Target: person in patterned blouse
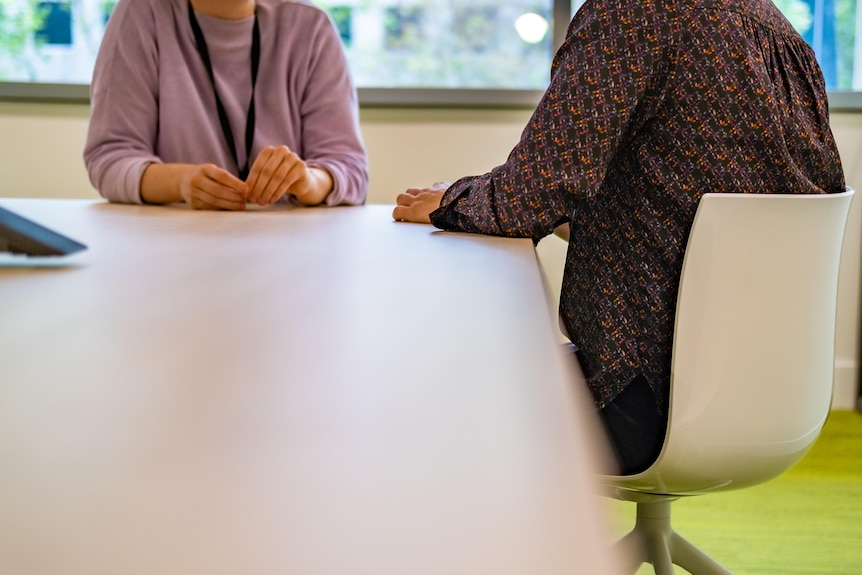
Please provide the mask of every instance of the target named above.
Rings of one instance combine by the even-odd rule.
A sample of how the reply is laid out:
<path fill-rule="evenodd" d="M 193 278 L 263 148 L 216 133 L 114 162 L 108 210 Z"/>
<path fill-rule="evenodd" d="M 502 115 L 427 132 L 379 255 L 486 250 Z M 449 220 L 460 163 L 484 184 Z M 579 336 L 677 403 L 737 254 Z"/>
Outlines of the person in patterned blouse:
<path fill-rule="evenodd" d="M 485 174 L 408 190 L 397 197 L 394 220 L 430 223 L 441 229 L 538 240 L 567 226 L 570 233 L 560 304 L 561 318 L 616 452 L 623 474 L 643 470 L 655 459 L 663 441 L 666 423 L 675 304 L 684 249 L 700 196 L 705 192 L 821 194 L 844 191 L 845 183 L 840 158 L 830 129 L 825 83 L 813 52 L 770 0 L 587 0 L 573 19 L 552 64 L 550 84 L 506 162 Z"/>

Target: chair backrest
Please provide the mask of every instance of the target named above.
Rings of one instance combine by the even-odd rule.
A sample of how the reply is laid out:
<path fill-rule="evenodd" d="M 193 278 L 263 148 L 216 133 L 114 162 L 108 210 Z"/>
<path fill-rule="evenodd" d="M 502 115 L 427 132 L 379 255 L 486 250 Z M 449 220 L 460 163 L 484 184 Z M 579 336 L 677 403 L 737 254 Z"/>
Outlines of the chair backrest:
<path fill-rule="evenodd" d="M 749 486 L 776 477 L 794 465 L 816 440 L 830 410 L 833 384 L 838 271 L 846 221 L 853 190 L 825 195 L 757 194 L 705 194 L 700 202 L 686 248 L 676 311 L 668 429 L 664 446 L 656 462 L 643 473 L 623 478 L 618 487 L 658 493 L 690 494 Z"/>

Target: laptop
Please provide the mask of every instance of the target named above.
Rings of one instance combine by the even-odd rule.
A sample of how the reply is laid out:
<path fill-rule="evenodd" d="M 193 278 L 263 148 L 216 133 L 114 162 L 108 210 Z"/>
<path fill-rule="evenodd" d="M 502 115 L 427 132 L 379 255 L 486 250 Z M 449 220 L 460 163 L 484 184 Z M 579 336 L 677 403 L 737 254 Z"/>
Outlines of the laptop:
<path fill-rule="evenodd" d="M 86 249 L 85 245 L 4 208 L 0 207 L 0 252 L 8 252 L 29 257 L 36 256 L 62 256 L 70 254 Z"/>

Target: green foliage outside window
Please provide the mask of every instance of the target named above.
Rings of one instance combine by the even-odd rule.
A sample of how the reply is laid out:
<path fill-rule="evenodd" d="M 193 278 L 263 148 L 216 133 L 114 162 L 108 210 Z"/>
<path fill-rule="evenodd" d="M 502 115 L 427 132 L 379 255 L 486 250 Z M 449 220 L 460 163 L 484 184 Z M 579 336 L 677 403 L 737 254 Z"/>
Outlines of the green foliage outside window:
<path fill-rule="evenodd" d="M 42 28 L 46 16 L 45 12 L 38 7 L 39 0 L 28 0 L 24 4 L 7 0 L 0 0 L 0 80 L 5 79 L 12 73 L 25 73 L 31 80 L 36 80 L 36 72 L 31 62 L 27 58 L 23 58 L 28 46 L 28 42 L 34 41 L 35 33 Z"/>
<path fill-rule="evenodd" d="M 836 41 L 838 48 L 837 75 L 837 88 L 841 90 L 852 90 L 856 40 L 856 0 L 836 0 L 835 5 Z"/>
<path fill-rule="evenodd" d="M 361 88 L 443 88 L 541 91 L 547 84 L 554 48 L 552 15 L 562 7 L 579 5 L 582 0 L 371 0 L 311 0 L 329 12 L 340 34 L 356 85 Z M 119 0 L 5 0 L 0 0 L 0 82 L 87 85 L 105 25 Z M 827 8 L 820 22 L 812 7 L 820 0 L 773 0 L 804 38 L 829 36 L 818 56 L 830 90 L 852 90 L 856 47 L 857 0 L 821 0 Z M 73 46 L 48 45 L 44 42 L 47 11 L 38 7 L 48 1 L 71 6 Z M 551 26 L 546 36 L 528 37 L 515 27 L 515 21 L 526 14 L 530 21 L 542 20 Z M 857 88 L 862 85 L 861 77 L 855 81 Z"/>

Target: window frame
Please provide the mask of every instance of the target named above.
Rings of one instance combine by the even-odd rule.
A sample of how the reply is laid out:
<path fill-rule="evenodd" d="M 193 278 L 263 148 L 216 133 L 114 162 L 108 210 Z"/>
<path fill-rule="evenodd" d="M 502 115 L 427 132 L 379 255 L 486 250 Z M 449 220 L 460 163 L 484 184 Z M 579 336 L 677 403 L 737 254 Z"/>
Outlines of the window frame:
<path fill-rule="evenodd" d="M 408 88 L 357 88 L 360 107 L 399 107 L 496 108 L 534 108 L 543 94 L 543 90 L 515 89 Z M 0 81 L 0 101 L 6 101 L 89 104 L 89 84 L 21 82 L 10 82 Z M 569 23 L 576 8 L 583 0 L 553 0 L 553 51 L 557 49 L 564 41 Z M 828 95 L 830 110 L 844 112 L 862 112 L 862 91 L 830 91 Z"/>

